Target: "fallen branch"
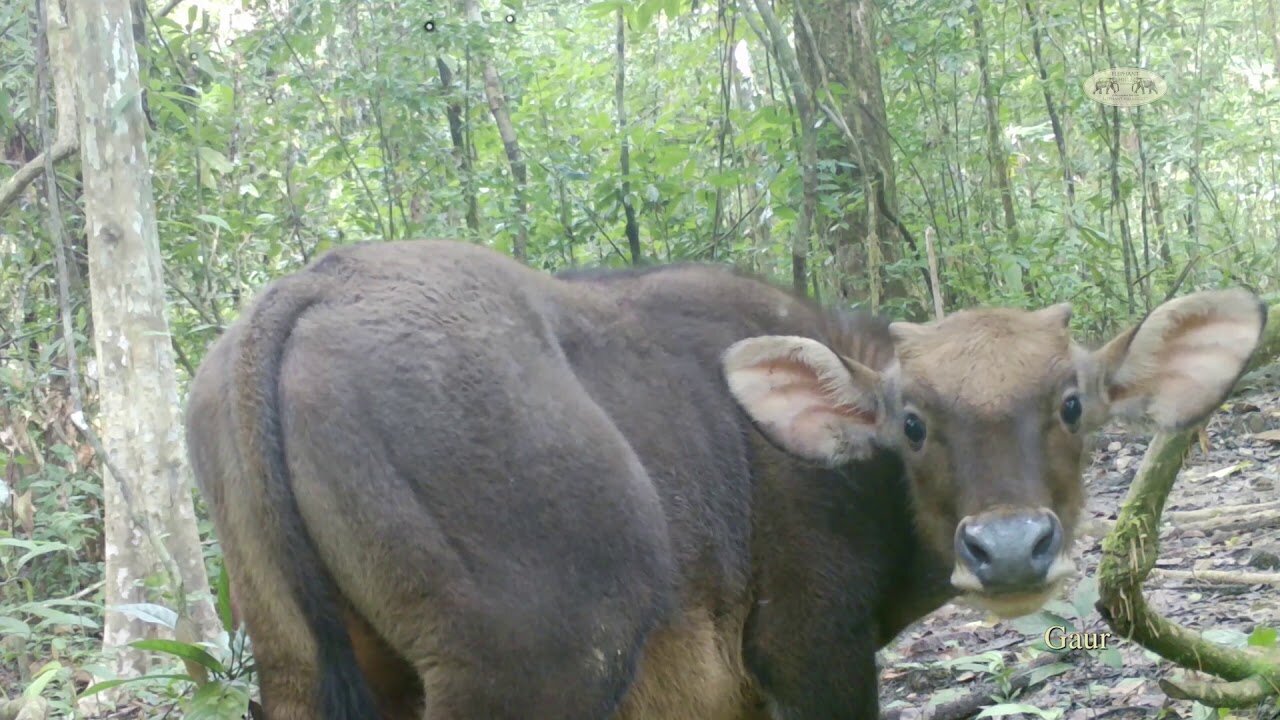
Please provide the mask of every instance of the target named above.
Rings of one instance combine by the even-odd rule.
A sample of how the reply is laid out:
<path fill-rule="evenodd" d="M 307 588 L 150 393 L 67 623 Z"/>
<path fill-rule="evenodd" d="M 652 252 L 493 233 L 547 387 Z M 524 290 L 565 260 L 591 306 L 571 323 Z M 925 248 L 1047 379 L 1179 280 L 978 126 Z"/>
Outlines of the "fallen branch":
<path fill-rule="evenodd" d="M 1180 511 L 1170 511 L 1164 516 L 1171 522 L 1178 523 L 1186 521 L 1193 522 L 1211 519 L 1226 515 L 1250 514 L 1261 511 L 1280 510 L 1280 500 L 1245 504 L 1216 506 L 1198 510 Z"/>
<path fill-rule="evenodd" d="M 1270 662 L 1256 654 L 1212 643 L 1195 632 L 1170 621 L 1148 607 L 1140 586 L 1153 569 L 1157 554 L 1160 513 L 1181 464 L 1181 459 L 1195 432 L 1189 431 L 1175 434 L 1159 433 L 1151 444 L 1123 505 L 1114 531 L 1103 540 L 1099 572 L 1099 593 L 1098 610 L 1117 633 L 1178 664 L 1234 682 L 1256 678 L 1266 686 L 1280 686 L 1280 664 Z M 1192 687 L 1188 693 L 1204 689 Z M 1212 695 L 1204 695 L 1207 703 Z"/>
<path fill-rule="evenodd" d="M 1181 666 L 1206 673 L 1229 682 L 1161 682 L 1161 686 L 1172 697 L 1197 700 L 1213 707 L 1227 707 L 1216 703 L 1256 701 L 1280 693 L 1280 663 L 1253 651 L 1233 648 L 1210 642 L 1194 631 L 1172 622 L 1149 607 L 1142 592 L 1142 583 L 1153 571 L 1158 554 L 1161 514 L 1197 429 L 1176 433 L 1159 433 L 1154 437 L 1133 480 L 1112 531 L 1103 540 L 1098 572 L 1099 594 L 1097 609 L 1115 632 Z M 1270 308 L 1268 324 L 1262 342 L 1248 365 L 1252 369 L 1271 361 L 1280 351 L 1280 306 Z M 1205 577 L 1208 573 L 1190 573 L 1190 577 Z M 1236 577 L 1262 575 L 1247 572 Z M 1178 571 L 1160 571 L 1165 576 Z"/>
<path fill-rule="evenodd" d="M 1151 575 L 1158 578 L 1173 580 L 1196 581 L 1217 584 L 1257 585 L 1272 585 L 1280 587 L 1280 573 L 1265 573 L 1242 571 L 1217 571 L 1213 570 L 1199 571 L 1191 571 L 1157 568 L 1152 571 Z"/>
<path fill-rule="evenodd" d="M 1207 682 L 1195 680 L 1176 681 L 1165 679 L 1159 681 L 1160 688 L 1171 698 L 1183 700 L 1194 700 L 1216 708 L 1240 708 L 1258 705 L 1271 696 L 1280 693 L 1280 688 L 1273 686 L 1269 687 L 1259 678 L 1255 677 L 1236 682 Z"/>
<path fill-rule="evenodd" d="M 1253 504 L 1226 506 L 1193 511 L 1170 511 L 1162 517 L 1175 529 L 1184 532 L 1193 530 L 1207 533 L 1215 531 L 1241 531 L 1258 529 L 1280 523 L 1280 501 L 1268 501 Z M 1103 537 L 1114 530 L 1115 521 L 1105 518 L 1090 517 L 1081 520 L 1076 531 L 1079 537 Z"/>
<path fill-rule="evenodd" d="M 1214 517 L 1204 520 L 1181 523 L 1173 520 L 1174 527 L 1183 531 L 1199 531 L 1207 533 L 1217 531 L 1244 531 L 1268 527 L 1274 524 L 1280 524 L 1280 508 L 1269 510 L 1250 509 L 1241 513 Z"/>

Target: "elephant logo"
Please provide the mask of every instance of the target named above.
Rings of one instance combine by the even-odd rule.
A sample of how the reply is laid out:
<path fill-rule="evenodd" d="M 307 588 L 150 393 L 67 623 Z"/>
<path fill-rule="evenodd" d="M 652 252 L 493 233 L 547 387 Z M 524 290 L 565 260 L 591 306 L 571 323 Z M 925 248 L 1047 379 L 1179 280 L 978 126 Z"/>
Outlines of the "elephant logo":
<path fill-rule="evenodd" d="M 1141 68 L 1129 67 L 1117 67 L 1104 69 L 1094 73 L 1083 82 L 1083 90 L 1092 100 L 1106 105 L 1125 108 L 1141 106 L 1157 101 L 1167 93 L 1167 84 L 1163 77 L 1152 71 Z"/>

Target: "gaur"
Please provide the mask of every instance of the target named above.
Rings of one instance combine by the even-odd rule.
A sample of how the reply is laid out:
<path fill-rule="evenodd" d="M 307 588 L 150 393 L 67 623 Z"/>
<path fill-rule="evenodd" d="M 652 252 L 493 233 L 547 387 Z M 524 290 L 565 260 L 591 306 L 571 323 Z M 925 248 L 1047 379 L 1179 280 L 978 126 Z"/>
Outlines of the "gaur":
<path fill-rule="evenodd" d="M 1197 293 L 1165 303 L 1094 352 L 1071 341 L 1069 307 L 967 310 L 928 324 L 888 323 L 870 315 L 829 310 L 726 268 L 698 265 L 552 276 L 477 245 L 419 241 L 342 247 L 269 286 L 211 348 L 190 388 L 186 438 L 199 487 L 211 509 L 240 611 L 253 642 L 264 708 L 269 720 L 395 719 L 706 720 L 877 718 L 876 651 L 907 626 L 958 594 L 1006 618 L 1036 610 L 1074 569 L 1069 550 L 1081 508 L 1086 435 L 1113 415 L 1136 417 L 1170 430 L 1203 420 L 1228 394 L 1260 338 L 1266 308 L 1241 288 Z"/>

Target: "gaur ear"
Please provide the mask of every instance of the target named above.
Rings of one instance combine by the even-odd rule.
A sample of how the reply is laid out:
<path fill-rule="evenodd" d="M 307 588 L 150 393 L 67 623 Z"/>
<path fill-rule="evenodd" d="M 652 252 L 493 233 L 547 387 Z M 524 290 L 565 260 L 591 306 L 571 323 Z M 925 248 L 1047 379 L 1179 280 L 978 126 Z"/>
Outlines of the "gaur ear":
<path fill-rule="evenodd" d="M 722 361 L 728 386 L 734 397 L 768 438 L 783 449 L 799 457 L 828 466 L 835 466 L 871 455 L 879 426 L 887 413 L 884 379 L 881 374 L 850 359 L 843 360 L 823 344 L 808 338 L 785 336 L 762 336 L 737 342 L 724 353 Z"/>
<path fill-rule="evenodd" d="M 1144 416 L 1166 430 L 1183 429 L 1205 418 L 1223 401 L 1241 375 L 1260 338 L 1266 321 L 1266 307 L 1254 294 L 1242 289 L 1196 293 L 1164 303 L 1151 312 L 1139 325 L 1123 333 L 1094 353 L 1103 397 L 1112 415 Z"/>

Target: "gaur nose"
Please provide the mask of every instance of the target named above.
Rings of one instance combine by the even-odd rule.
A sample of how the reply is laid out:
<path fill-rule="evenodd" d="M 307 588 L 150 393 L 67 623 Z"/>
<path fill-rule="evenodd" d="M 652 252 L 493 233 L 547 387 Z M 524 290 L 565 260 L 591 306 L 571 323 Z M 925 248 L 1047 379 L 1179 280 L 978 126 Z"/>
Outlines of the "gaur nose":
<path fill-rule="evenodd" d="M 1055 513 L 1039 509 L 1009 513 L 990 513 L 967 518 L 961 522 L 956 532 L 955 545 L 958 558 L 978 579 L 986 590 L 1033 588 L 1044 583 L 1049 569 L 1061 548 L 1063 529 Z"/>

